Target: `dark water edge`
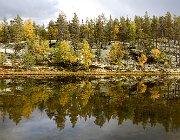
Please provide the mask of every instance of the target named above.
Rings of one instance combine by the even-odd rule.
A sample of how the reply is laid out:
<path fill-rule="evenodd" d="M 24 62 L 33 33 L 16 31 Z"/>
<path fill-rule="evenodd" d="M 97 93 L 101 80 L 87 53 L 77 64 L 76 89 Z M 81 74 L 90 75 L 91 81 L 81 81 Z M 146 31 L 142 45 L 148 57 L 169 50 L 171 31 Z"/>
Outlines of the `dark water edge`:
<path fill-rule="evenodd" d="M 127 77 L 123 76 L 117 77 L 77 77 L 73 76 L 71 77 L 31 78 L 26 78 L 0 79 L 0 140 L 57 140 L 61 139 L 68 140 L 85 140 L 83 139 L 92 140 L 110 140 L 108 139 L 117 140 L 121 139 L 128 140 L 153 140 L 180 140 L 180 99 L 180 77 L 160 77 L 154 76 L 150 77 L 132 76 Z"/>

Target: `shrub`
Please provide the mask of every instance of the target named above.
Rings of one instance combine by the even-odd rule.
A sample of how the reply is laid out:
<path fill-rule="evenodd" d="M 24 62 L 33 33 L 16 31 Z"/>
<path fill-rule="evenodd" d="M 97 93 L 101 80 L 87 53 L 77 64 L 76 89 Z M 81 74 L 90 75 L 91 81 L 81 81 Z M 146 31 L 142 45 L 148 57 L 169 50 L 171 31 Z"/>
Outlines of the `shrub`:
<path fill-rule="evenodd" d="M 122 61 L 124 57 L 124 50 L 122 44 L 118 43 L 115 43 L 112 47 L 109 53 L 109 58 L 111 62 L 112 63 L 120 65 L 124 65 L 122 63 Z"/>
<path fill-rule="evenodd" d="M 0 53 L 0 66 L 4 66 L 3 65 L 6 61 L 6 57 L 4 53 Z"/>
<path fill-rule="evenodd" d="M 145 54 L 140 54 L 142 55 L 138 58 L 139 62 L 139 64 L 142 68 L 147 61 L 147 58 Z"/>

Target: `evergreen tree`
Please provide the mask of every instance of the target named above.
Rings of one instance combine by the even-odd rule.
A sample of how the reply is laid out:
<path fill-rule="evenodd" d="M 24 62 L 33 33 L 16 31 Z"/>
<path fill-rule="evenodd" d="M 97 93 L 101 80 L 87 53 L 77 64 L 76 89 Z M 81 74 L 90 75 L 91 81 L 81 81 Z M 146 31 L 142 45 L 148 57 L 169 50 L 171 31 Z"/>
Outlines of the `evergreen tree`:
<path fill-rule="evenodd" d="M 92 47 L 95 42 L 95 24 L 91 18 L 89 22 L 88 20 L 88 26 L 89 30 L 88 41 L 91 48 L 92 48 Z"/>
<path fill-rule="evenodd" d="M 106 22 L 106 18 L 105 17 L 103 13 L 101 16 L 100 14 L 96 20 L 95 27 L 95 33 L 94 34 L 95 38 L 95 42 L 98 46 L 99 43 L 102 47 L 103 44 L 105 44 L 104 37 L 105 39 L 104 34 L 104 26 Z"/>
<path fill-rule="evenodd" d="M 6 44 L 10 42 L 10 34 L 9 27 L 6 17 L 4 17 L 2 24 L 2 41 L 5 45 Z"/>
<path fill-rule="evenodd" d="M 18 66 L 17 64 L 17 60 L 18 52 L 25 47 L 25 44 L 21 41 L 24 41 L 24 32 L 23 21 L 19 15 L 16 16 L 18 17 L 13 18 L 15 19 L 11 21 L 10 30 L 12 42 L 14 43 L 13 48 L 14 50 L 14 54 L 12 56 L 12 64 L 14 68 L 17 68 Z"/>
<path fill-rule="evenodd" d="M 88 20 L 86 23 L 82 23 L 80 26 L 80 39 L 81 43 L 85 38 L 85 40 L 89 40 L 90 29 L 88 25 Z"/>
<path fill-rule="evenodd" d="M 75 52 L 77 50 L 78 44 L 80 41 L 80 26 L 78 17 L 76 13 L 74 13 L 74 16 L 70 25 L 70 31 L 72 44 L 74 48 Z"/>
<path fill-rule="evenodd" d="M 159 37 L 161 38 L 165 37 L 165 19 L 162 15 L 161 17 L 160 15 L 159 20 L 160 27 L 159 32 Z"/>
<path fill-rule="evenodd" d="M 149 16 L 147 12 L 145 12 L 144 18 L 143 21 L 144 19 L 143 26 L 143 32 L 144 36 L 143 40 L 143 44 L 142 44 L 145 50 L 147 47 L 150 47 L 152 42 L 151 41 L 151 21 Z"/>
<path fill-rule="evenodd" d="M 114 29 L 113 24 L 114 26 L 114 22 L 110 14 L 110 18 L 107 23 L 105 27 L 105 42 L 108 42 L 106 44 L 112 41 L 113 41 Z"/>
<path fill-rule="evenodd" d="M 23 56 L 22 65 L 28 70 L 30 70 L 32 67 L 33 66 L 35 65 L 35 58 L 31 52 L 28 51 L 27 50 Z"/>
<path fill-rule="evenodd" d="M 118 24 L 120 24 L 118 19 L 115 19 L 113 25 L 113 39 L 114 41 L 118 41 L 120 38 L 119 37 L 120 29 L 120 25 Z"/>
<path fill-rule="evenodd" d="M 173 24 L 172 17 L 170 13 L 171 12 L 167 12 L 165 18 L 165 37 L 170 41 L 172 38 L 173 40 Z"/>
<path fill-rule="evenodd" d="M 134 22 L 130 22 L 129 27 L 129 33 L 128 37 L 130 42 L 133 47 L 135 42 L 136 36 L 136 24 Z"/>
<path fill-rule="evenodd" d="M 144 16 L 143 29 L 145 40 L 147 38 L 148 40 L 151 36 L 151 21 L 147 11 L 146 11 Z"/>
<path fill-rule="evenodd" d="M 57 26 L 55 22 L 51 20 L 48 25 L 48 39 L 51 40 L 57 40 L 57 33 L 58 31 Z"/>
<path fill-rule="evenodd" d="M 180 42 L 180 16 L 176 17 L 178 16 L 174 16 L 174 21 L 173 26 L 174 34 L 173 32 L 174 36 L 174 41 L 178 41 L 179 44 Z"/>
<path fill-rule="evenodd" d="M 6 55 L 4 53 L 0 52 L 0 67 L 2 67 L 6 61 L 7 59 L 6 60 Z"/>
<path fill-rule="evenodd" d="M 69 30 L 68 27 L 69 29 L 67 20 L 66 18 L 66 15 L 65 14 L 61 12 L 58 17 L 57 22 L 57 28 L 58 30 L 57 35 L 57 39 L 60 41 L 67 40 L 71 37 L 70 36 Z"/>
<path fill-rule="evenodd" d="M 144 35 L 143 32 L 142 26 L 143 22 L 143 19 L 141 17 L 137 16 L 135 16 L 134 21 L 136 25 L 136 40 L 138 44 L 138 48 L 139 48 L 141 40 L 142 40 Z"/>
<path fill-rule="evenodd" d="M 45 28 L 45 27 L 44 23 L 43 25 L 39 25 L 38 28 L 38 35 L 41 41 L 42 40 L 47 40 L 48 38 L 48 34 Z"/>
<path fill-rule="evenodd" d="M 157 49 L 157 44 L 158 34 L 160 29 L 160 25 L 159 20 L 157 16 L 153 16 L 152 21 L 151 27 L 152 29 L 152 34 L 153 44 L 154 46 L 154 42 L 156 42 L 156 45 L 155 45 Z M 155 40 L 155 41 L 154 41 L 154 40 Z"/>
<path fill-rule="evenodd" d="M 126 21 L 126 19 L 122 16 L 120 19 L 120 41 L 125 42 L 127 41 L 127 35 L 128 29 Z"/>
<path fill-rule="evenodd" d="M 13 38 L 12 38 L 15 43 L 17 44 L 24 40 L 24 32 L 23 21 L 19 15 L 17 15 L 17 18 L 16 16 L 12 22 L 13 28 L 12 26 L 13 30 Z"/>

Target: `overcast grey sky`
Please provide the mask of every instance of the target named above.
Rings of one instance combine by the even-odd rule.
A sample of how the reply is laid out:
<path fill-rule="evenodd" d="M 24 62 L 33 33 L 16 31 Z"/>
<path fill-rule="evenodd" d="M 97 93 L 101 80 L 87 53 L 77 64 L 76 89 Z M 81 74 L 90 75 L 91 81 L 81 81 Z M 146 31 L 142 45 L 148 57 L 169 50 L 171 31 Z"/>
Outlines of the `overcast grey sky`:
<path fill-rule="evenodd" d="M 161 15 L 165 15 L 166 12 L 169 11 L 173 14 L 180 16 L 180 0 L 0 0 L 0 19 L 3 19 L 4 15 L 8 18 L 14 18 L 18 13 L 23 19 L 30 18 L 40 24 L 44 23 L 47 24 L 51 19 L 56 20 L 58 13 L 62 11 L 67 15 L 68 19 L 72 18 L 74 12 L 76 12 L 80 20 L 81 19 L 85 19 L 86 17 L 93 18 L 97 17 L 99 14 L 104 13 L 108 18 L 110 14 L 114 17 L 127 16 L 133 19 L 134 15 L 144 16 L 145 11 L 148 11 L 149 15 L 155 15 L 159 16 Z"/>

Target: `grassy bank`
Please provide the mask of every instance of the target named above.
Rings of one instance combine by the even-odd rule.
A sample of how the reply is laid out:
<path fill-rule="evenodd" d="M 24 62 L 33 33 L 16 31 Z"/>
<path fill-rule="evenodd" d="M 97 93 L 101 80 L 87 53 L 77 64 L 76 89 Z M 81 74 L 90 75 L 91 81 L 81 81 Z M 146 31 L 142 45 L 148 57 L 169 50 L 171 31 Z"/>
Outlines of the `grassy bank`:
<path fill-rule="evenodd" d="M 164 75 L 169 75 L 180 76 L 180 73 L 176 72 L 142 72 L 144 71 L 140 72 L 139 71 L 137 72 L 132 71 L 134 72 L 88 72 L 82 71 L 76 72 L 60 71 L 29 71 L 16 72 L 12 71 L 3 71 L 1 72 L 0 73 L 0 77 L 18 77 L 41 76 L 45 77 L 52 76 L 113 76 L 134 75 L 134 76 L 137 75 L 147 76 L 150 75 L 148 76 L 155 75 L 153 76 Z"/>

